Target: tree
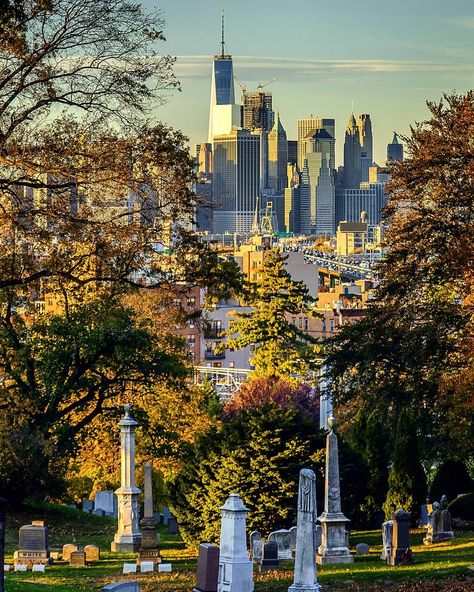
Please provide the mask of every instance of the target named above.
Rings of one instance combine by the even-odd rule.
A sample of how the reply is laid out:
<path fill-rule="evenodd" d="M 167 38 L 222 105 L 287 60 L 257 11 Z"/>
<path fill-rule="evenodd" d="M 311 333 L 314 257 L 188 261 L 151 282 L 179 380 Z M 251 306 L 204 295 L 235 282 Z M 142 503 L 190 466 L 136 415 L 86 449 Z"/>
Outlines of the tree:
<path fill-rule="evenodd" d="M 243 298 L 245 304 L 253 309 L 249 312 L 236 312 L 228 332 L 230 336 L 225 345 L 226 348 L 237 349 L 252 345 L 254 349 L 251 361 L 257 375 L 272 377 L 284 377 L 293 374 L 304 376 L 318 367 L 317 355 L 321 349 L 315 340 L 288 320 L 289 315 L 305 314 L 312 316 L 316 314 L 313 307 L 315 300 L 310 296 L 307 288 L 302 281 L 293 281 L 285 266 L 286 257 L 280 251 L 275 249 L 266 253 L 259 280 Z"/>
<path fill-rule="evenodd" d="M 28 325 L 20 314 L 11 314 L 8 326 L 0 326 L 0 368 L 3 378 L 0 384 L 0 407 L 4 432 L 1 453 L 2 462 L 11 467 L 13 459 L 20 457 L 30 449 L 37 457 L 21 480 L 14 471 L 3 478 L 1 486 L 3 493 L 20 501 L 25 494 L 52 492 L 47 479 L 61 481 L 69 455 L 75 451 L 79 437 L 84 434 L 84 429 L 99 415 L 110 400 L 119 400 L 127 394 L 149 388 L 159 380 L 179 385 L 188 375 L 184 350 L 181 340 L 169 333 L 158 336 L 151 333 L 144 324 L 137 323 L 132 310 L 123 307 L 119 302 L 106 298 L 68 311 L 66 315 L 46 317 Z"/>
<path fill-rule="evenodd" d="M 389 202 L 385 212 L 387 257 L 379 267 L 380 285 L 364 319 L 356 325 L 344 327 L 329 345 L 327 364 L 330 369 L 335 399 L 341 414 L 349 421 L 363 404 L 378 410 L 388 424 L 395 425 L 403 408 L 408 408 L 419 438 L 420 454 L 429 463 L 455 453 L 465 457 L 471 453 L 465 443 L 471 441 L 473 420 L 472 392 L 473 294 L 472 265 L 474 250 L 471 238 L 474 230 L 474 147 L 467 139 L 474 133 L 474 92 L 463 95 L 445 95 L 439 103 L 428 103 L 431 119 L 411 127 L 411 137 L 404 138 L 409 158 L 393 166 Z M 387 433 L 388 445 L 393 447 L 393 436 Z"/>
<path fill-rule="evenodd" d="M 238 492 L 251 511 L 248 518 L 248 528 L 258 529 L 267 534 L 277 528 L 288 527 L 296 522 L 296 504 L 299 470 L 304 466 L 315 466 L 314 454 L 324 446 L 324 436 L 318 429 L 319 416 L 315 415 L 314 396 L 304 387 L 298 396 L 286 397 L 287 390 L 298 390 L 287 381 L 280 379 L 256 378 L 245 386 L 245 393 L 241 402 L 226 404 L 220 424 L 199 439 L 193 448 L 194 452 L 183 465 L 180 472 L 170 485 L 171 506 L 179 521 L 181 531 L 186 541 L 195 543 L 200 540 L 219 541 L 220 507 L 231 492 Z M 266 381 L 265 390 L 275 395 L 273 400 L 269 397 L 261 398 L 261 389 Z"/>
<path fill-rule="evenodd" d="M 417 436 L 416 429 L 411 421 L 409 412 L 403 410 L 400 415 L 397 426 L 392 464 L 388 479 L 388 492 L 384 507 L 386 518 L 390 519 L 393 512 L 401 508 L 411 514 L 412 522 L 416 521 L 419 515 L 421 504 L 425 501 L 427 491 L 425 474 L 419 458 Z"/>

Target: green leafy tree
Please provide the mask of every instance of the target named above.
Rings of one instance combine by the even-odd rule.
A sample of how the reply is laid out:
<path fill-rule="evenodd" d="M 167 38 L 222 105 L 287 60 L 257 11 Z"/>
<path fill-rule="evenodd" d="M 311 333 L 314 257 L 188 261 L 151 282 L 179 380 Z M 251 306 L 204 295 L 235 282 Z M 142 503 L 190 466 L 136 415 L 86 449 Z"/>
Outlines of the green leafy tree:
<path fill-rule="evenodd" d="M 427 488 L 425 473 L 419 457 L 417 433 L 408 411 L 402 410 L 398 421 L 395 439 L 392 464 L 388 479 L 388 492 L 384 507 L 385 514 L 387 519 L 391 518 L 392 513 L 401 508 L 410 513 L 413 523 L 418 517 L 421 505 L 426 498 Z"/>
<path fill-rule="evenodd" d="M 322 468 L 316 454 L 324 445 L 324 436 L 318 429 L 318 421 L 309 390 L 306 390 L 307 407 L 303 409 L 303 394 L 293 399 L 277 395 L 281 388 L 285 391 L 290 386 L 284 381 L 271 379 L 270 389 L 275 395 L 275 401 L 260 399 L 262 379 L 258 379 L 253 392 L 262 405 L 249 404 L 249 396 L 244 397 L 247 405 L 232 405 L 225 409 L 221 424 L 199 440 L 180 473 L 170 486 L 171 506 L 178 519 L 181 531 L 186 541 L 195 543 L 200 540 L 218 542 L 220 523 L 220 507 L 231 492 L 239 493 L 250 510 L 247 527 L 268 533 L 275 529 L 294 525 L 296 518 L 296 503 L 299 472 L 302 467 Z"/>
<path fill-rule="evenodd" d="M 277 249 L 267 251 L 259 278 L 243 298 L 245 305 L 252 307 L 251 312 L 236 312 L 228 332 L 230 337 L 224 346 L 229 349 L 240 349 L 250 345 L 254 347 L 251 361 L 257 375 L 272 377 L 283 377 L 295 374 L 304 376 L 318 367 L 318 355 L 321 349 L 316 340 L 305 333 L 289 320 L 289 316 L 299 314 L 314 315 L 315 300 L 310 295 L 304 282 L 292 280 L 285 266 L 286 257 Z"/>
<path fill-rule="evenodd" d="M 474 331 L 472 262 L 474 258 L 472 235 L 474 231 L 474 202 L 473 145 L 465 140 L 474 132 L 474 95 L 472 91 L 462 95 L 445 95 L 439 103 L 428 103 L 431 118 L 412 127 L 410 137 L 404 138 L 408 155 L 405 161 L 392 165 L 389 202 L 385 211 L 387 255 L 379 267 L 380 284 L 363 320 L 355 325 L 344 327 L 328 345 L 327 365 L 330 369 L 334 396 L 341 420 L 352 421 L 358 409 L 364 405 L 376 409 L 389 425 L 395 425 L 403 408 L 409 408 L 419 439 L 421 457 L 429 464 L 453 455 L 466 459 L 470 456 L 469 443 L 473 436 L 474 414 L 472 385 L 473 367 L 472 345 Z M 394 447 L 393 435 L 386 431 L 389 449 Z"/>
<path fill-rule="evenodd" d="M 458 460 L 450 459 L 441 464 L 436 470 L 434 477 L 429 490 L 429 496 L 431 501 L 439 501 L 442 495 L 446 495 L 449 501 L 453 501 L 459 494 L 466 494 L 474 491 L 474 481 L 470 476 L 465 463 Z"/>

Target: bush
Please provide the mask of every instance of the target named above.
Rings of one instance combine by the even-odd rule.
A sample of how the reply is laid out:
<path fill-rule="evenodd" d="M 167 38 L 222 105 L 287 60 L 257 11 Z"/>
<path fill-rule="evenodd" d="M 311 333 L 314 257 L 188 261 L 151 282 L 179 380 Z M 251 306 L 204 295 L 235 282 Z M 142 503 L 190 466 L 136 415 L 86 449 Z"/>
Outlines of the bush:
<path fill-rule="evenodd" d="M 470 477 L 467 469 L 464 463 L 458 460 L 448 460 L 439 466 L 436 472 L 431 486 L 429 495 L 432 501 L 439 501 L 442 495 L 446 495 L 449 500 L 454 500 L 458 494 L 466 494 L 474 491 L 474 482 Z"/>
<path fill-rule="evenodd" d="M 448 506 L 448 508 L 451 513 L 453 518 L 458 518 L 465 521 L 474 522 L 474 493 L 469 493 L 453 500 Z"/>

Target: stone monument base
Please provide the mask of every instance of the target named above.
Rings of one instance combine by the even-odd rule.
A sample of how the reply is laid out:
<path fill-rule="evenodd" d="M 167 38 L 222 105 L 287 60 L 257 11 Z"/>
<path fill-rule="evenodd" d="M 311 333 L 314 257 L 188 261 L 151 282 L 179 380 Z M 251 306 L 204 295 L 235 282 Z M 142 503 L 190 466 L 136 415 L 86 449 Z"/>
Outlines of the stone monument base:
<path fill-rule="evenodd" d="M 431 535 L 427 535 L 423 540 L 424 545 L 429 545 L 447 541 L 454 539 L 454 531 L 447 531 L 445 532 L 439 532 Z"/>
<path fill-rule="evenodd" d="M 52 560 L 49 556 L 49 553 L 46 551 L 25 551 L 19 550 L 14 552 L 14 563 L 21 565 L 35 565 L 33 564 L 47 565 L 52 564 Z"/>
<path fill-rule="evenodd" d="M 158 548 L 154 549 L 145 549 L 141 548 L 139 551 L 139 556 L 138 561 L 152 561 L 156 564 L 161 563 L 161 558 L 160 553 Z"/>
<path fill-rule="evenodd" d="M 288 588 L 288 592 L 322 592 L 322 588 L 320 584 L 316 583 L 312 585 L 304 584 L 293 584 Z"/>
<path fill-rule="evenodd" d="M 316 555 L 316 563 L 320 565 L 348 564 L 354 563 L 354 559 L 352 555 L 348 555 L 346 550 L 345 554 L 337 555 L 338 554 Z"/>
<path fill-rule="evenodd" d="M 135 552 L 139 551 L 141 545 L 141 541 L 139 540 L 135 542 L 119 542 L 113 541 L 111 544 L 111 551 L 118 553 L 128 553 Z"/>

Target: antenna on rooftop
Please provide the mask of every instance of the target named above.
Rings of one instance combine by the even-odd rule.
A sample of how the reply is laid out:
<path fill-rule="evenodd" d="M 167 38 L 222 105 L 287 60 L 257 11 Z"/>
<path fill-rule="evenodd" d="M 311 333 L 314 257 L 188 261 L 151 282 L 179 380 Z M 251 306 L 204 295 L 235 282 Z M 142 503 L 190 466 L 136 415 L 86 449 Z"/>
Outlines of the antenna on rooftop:
<path fill-rule="evenodd" d="M 224 8 L 222 8 L 221 17 L 221 57 L 224 58 L 225 54 L 225 31 L 224 12 Z"/>

